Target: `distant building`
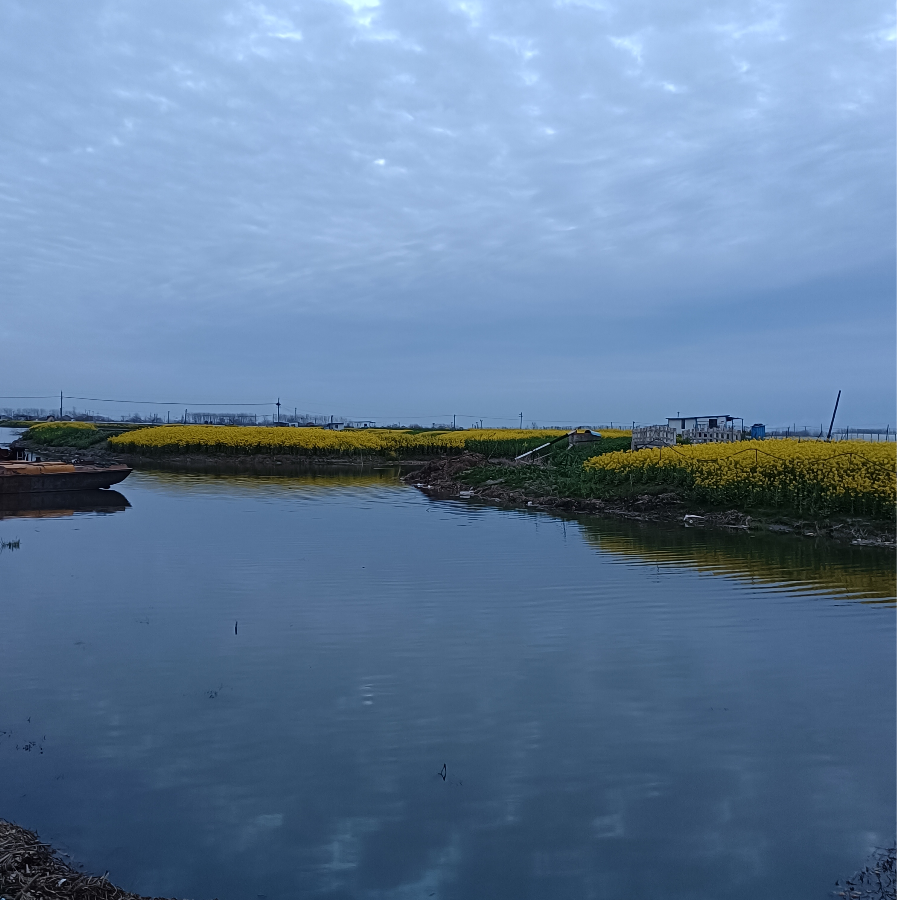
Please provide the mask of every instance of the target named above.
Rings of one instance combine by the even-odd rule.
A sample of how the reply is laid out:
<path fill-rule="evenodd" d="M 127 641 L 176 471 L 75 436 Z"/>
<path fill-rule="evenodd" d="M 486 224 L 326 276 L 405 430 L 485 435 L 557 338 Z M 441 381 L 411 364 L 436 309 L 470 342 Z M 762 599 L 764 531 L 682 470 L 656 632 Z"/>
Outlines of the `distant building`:
<path fill-rule="evenodd" d="M 668 427 L 675 429 L 676 435 L 683 435 L 688 432 L 728 429 L 734 429 L 735 417 L 728 415 L 717 415 L 712 416 L 672 417 L 668 418 Z"/>
<path fill-rule="evenodd" d="M 185 418 L 185 424 L 226 425 L 254 425 L 258 422 L 256 415 L 252 414 L 218 412 L 214 413 L 210 412 L 187 412 Z"/>
<path fill-rule="evenodd" d="M 729 415 L 718 415 L 708 416 L 699 416 L 677 417 L 667 419 L 669 426 L 682 440 L 694 443 L 729 442 L 743 440 L 743 429 L 735 426 L 737 418 Z"/>

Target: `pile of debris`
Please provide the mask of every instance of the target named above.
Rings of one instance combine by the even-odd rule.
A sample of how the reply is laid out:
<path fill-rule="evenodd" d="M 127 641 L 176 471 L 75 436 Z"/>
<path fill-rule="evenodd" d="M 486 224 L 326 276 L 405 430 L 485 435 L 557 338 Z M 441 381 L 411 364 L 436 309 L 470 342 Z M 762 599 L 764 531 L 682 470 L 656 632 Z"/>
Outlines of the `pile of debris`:
<path fill-rule="evenodd" d="M 151 900 L 122 890 L 110 883 L 105 876 L 99 877 L 80 873 L 58 857 L 51 847 L 41 842 L 37 834 L 0 819 L 0 899 L 21 900 Z"/>
<path fill-rule="evenodd" d="M 489 461 L 483 455 L 471 453 L 465 453 L 457 457 L 436 459 L 431 461 L 402 477 L 402 481 L 436 495 L 457 496 L 461 488 L 456 476 L 466 471 L 484 465 Z"/>
<path fill-rule="evenodd" d="M 897 848 L 895 847 L 880 849 L 874 853 L 870 864 L 852 878 L 835 884 L 838 889 L 833 892 L 833 896 L 853 900 L 897 900 Z"/>

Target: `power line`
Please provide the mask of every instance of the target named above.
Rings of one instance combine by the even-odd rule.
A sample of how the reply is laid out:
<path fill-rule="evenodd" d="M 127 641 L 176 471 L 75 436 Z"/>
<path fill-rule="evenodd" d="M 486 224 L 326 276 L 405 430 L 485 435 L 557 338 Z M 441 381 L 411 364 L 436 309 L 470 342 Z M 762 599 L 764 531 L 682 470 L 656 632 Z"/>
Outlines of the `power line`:
<path fill-rule="evenodd" d="M 274 401 L 244 403 L 240 402 L 187 402 L 182 400 L 174 401 L 158 401 L 70 396 L 66 395 L 65 399 L 90 402 L 179 407 L 215 407 L 226 408 L 267 407 L 276 405 Z M 353 416 L 349 418 L 361 421 L 372 421 L 389 419 L 400 420 L 431 419 L 436 420 L 441 418 L 450 419 L 454 414 L 450 413 L 415 414 L 366 416 Z M 479 414 L 455 413 L 457 417 L 479 420 L 516 422 L 520 416 L 502 416 Z M 56 400 L 58 395 L 36 395 L 34 396 L 0 396 L 0 400 Z M 569 418 L 564 420 L 553 420 L 541 419 L 541 421 L 550 424 L 570 424 L 575 419 Z M 320 416 L 327 414 L 319 413 L 304 413 L 304 415 Z"/>
<path fill-rule="evenodd" d="M 96 402 L 103 402 L 127 404 L 136 404 L 170 406 L 202 406 L 243 407 L 254 406 L 258 407 L 275 405 L 273 401 L 261 403 L 198 403 L 182 401 L 162 401 L 128 400 L 71 396 L 67 396 L 66 399 Z"/>
<path fill-rule="evenodd" d="M 266 402 L 242 403 L 196 403 L 181 401 L 155 401 L 124 399 L 99 398 L 65 395 L 65 400 L 73 400 L 112 403 L 170 406 L 203 406 L 242 407 L 255 406 L 260 407 L 274 405 L 274 401 Z M 0 400 L 25 399 L 37 400 L 42 399 L 57 399 L 58 395 L 27 396 L 0 396 Z"/>

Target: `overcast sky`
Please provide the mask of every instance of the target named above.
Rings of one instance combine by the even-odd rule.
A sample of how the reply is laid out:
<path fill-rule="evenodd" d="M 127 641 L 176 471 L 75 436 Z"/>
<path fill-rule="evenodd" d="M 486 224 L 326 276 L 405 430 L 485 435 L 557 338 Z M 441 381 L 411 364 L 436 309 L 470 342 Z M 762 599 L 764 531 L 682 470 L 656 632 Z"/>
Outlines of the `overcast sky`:
<path fill-rule="evenodd" d="M 282 401 L 302 411 L 430 423 L 453 415 L 484 417 L 486 425 L 533 421 L 660 421 L 670 414 L 729 413 L 772 424 L 827 421 L 838 389 L 843 389 L 841 420 L 856 425 L 896 422 L 895 14 L 890 0 L 718 0 L 528 0 L 521 2 L 430 0 L 129 0 L 65 3 L 5 0 L 0 12 L 0 395 L 52 394 L 207 403 Z"/>

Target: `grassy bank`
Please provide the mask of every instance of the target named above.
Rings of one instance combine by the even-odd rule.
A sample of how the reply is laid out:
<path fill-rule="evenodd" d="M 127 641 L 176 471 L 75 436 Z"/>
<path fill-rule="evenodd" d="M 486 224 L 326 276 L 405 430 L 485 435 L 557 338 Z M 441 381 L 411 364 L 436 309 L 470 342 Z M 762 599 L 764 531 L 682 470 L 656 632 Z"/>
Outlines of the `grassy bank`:
<path fill-rule="evenodd" d="M 540 465 L 511 466 L 497 462 L 453 466 L 453 471 L 424 471 L 407 479 L 413 483 L 426 483 L 442 494 L 469 489 L 477 497 L 520 505 L 526 502 L 550 508 L 570 508 L 652 519 L 679 519 L 687 513 L 702 514 L 731 526 L 754 521 L 775 528 L 836 531 L 853 539 L 891 540 L 896 528 L 896 445 L 861 442 L 835 444 L 780 441 L 670 448 L 631 452 L 614 439 L 565 450 L 557 450 Z"/>
<path fill-rule="evenodd" d="M 419 431 L 396 429 L 365 429 L 334 431 L 317 428 L 287 428 L 173 425 L 133 432 L 112 438 L 109 443 L 110 449 L 119 452 L 159 458 L 173 455 L 196 454 L 215 456 L 248 456 L 264 454 L 313 458 L 345 457 L 420 458 L 452 455 L 467 452 L 508 459 L 537 447 L 563 432 L 556 430 L 499 430 Z M 606 432 L 619 437 L 623 432 Z"/>
<path fill-rule="evenodd" d="M 147 426 L 122 423 L 46 422 L 32 424 L 22 436 L 22 440 L 43 447 L 63 447 L 81 449 L 103 447 L 110 438 L 137 429 L 144 430 Z"/>

